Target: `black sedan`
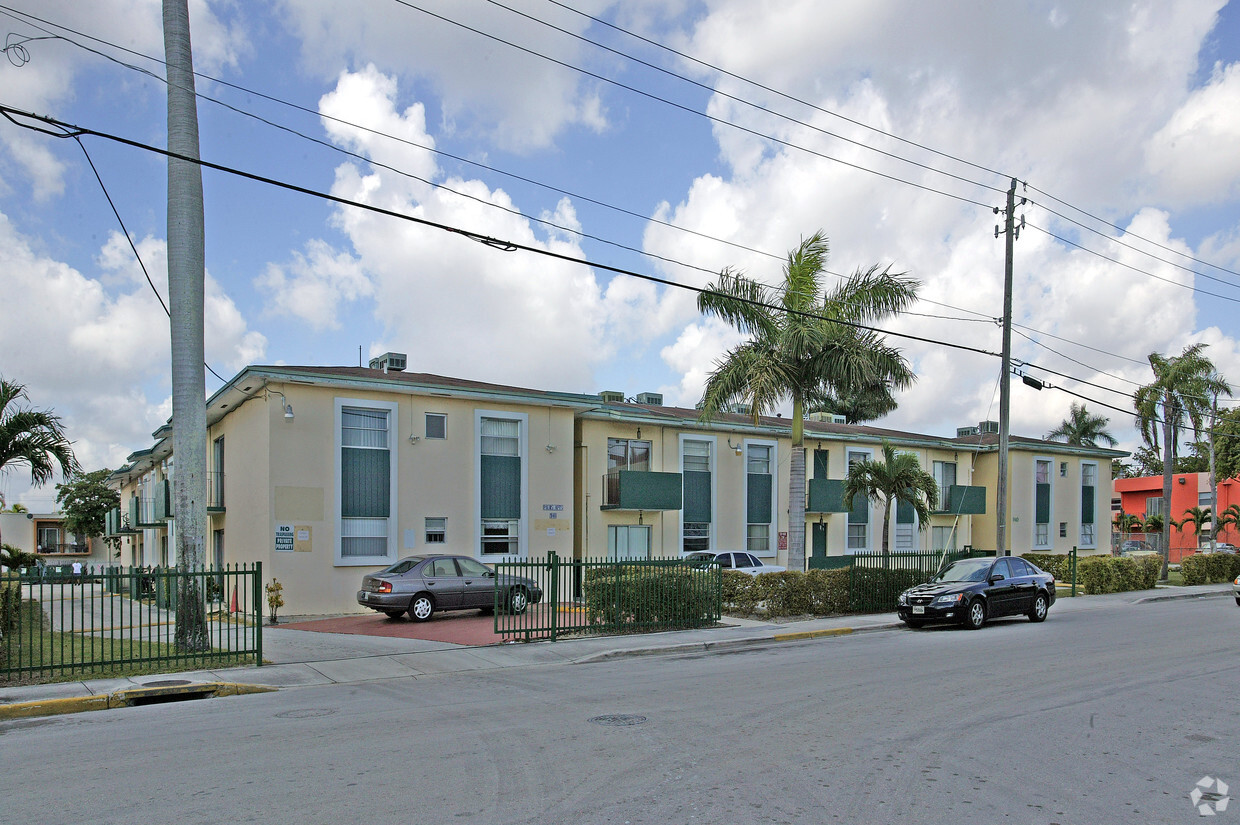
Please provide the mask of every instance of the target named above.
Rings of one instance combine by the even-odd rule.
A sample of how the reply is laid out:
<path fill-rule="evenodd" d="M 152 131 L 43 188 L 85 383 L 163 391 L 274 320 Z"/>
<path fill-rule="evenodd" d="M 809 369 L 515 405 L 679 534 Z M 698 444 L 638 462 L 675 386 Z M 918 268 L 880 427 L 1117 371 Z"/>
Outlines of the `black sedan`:
<path fill-rule="evenodd" d="M 971 629 L 981 628 L 989 619 L 1005 616 L 1026 615 L 1033 622 L 1043 621 L 1055 599 L 1054 577 L 1019 557 L 963 559 L 953 563 L 930 582 L 907 590 L 898 597 L 898 614 L 901 621 L 914 629 L 933 622 L 959 623 Z"/>
<path fill-rule="evenodd" d="M 437 611 L 472 609 L 488 611 L 496 606 L 515 614 L 523 613 L 529 604 L 541 602 L 542 590 L 534 580 L 518 576 L 506 575 L 498 577 L 489 567 L 468 556 L 424 555 L 407 557 L 377 573 L 364 576 L 357 597 L 358 604 L 383 613 L 394 619 L 407 612 L 411 620 L 421 622 L 429 620 Z"/>

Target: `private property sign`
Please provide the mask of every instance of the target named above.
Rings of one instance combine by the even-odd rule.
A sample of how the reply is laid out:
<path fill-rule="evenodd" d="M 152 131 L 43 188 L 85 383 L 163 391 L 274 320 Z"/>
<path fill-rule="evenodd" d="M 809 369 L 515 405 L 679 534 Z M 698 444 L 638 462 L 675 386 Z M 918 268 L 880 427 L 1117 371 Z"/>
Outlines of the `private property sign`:
<path fill-rule="evenodd" d="M 293 552 L 295 535 L 293 524 L 275 524 L 274 549 L 277 552 Z"/>

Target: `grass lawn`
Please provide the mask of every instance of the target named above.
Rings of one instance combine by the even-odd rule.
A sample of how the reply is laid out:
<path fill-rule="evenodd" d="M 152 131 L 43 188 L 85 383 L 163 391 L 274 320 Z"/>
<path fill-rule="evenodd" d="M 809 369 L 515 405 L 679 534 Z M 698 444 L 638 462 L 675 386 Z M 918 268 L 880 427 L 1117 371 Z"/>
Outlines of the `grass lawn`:
<path fill-rule="evenodd" d="M 254 655 L 211 649 L 200 653 L 185 653 L 177 650 L 174 644 L 139 639 L 103 637 L 71 632 L 54 632 L 43 629 L 44 615 L 38 603 L 27 601 L 22 603 L 16 628 L 0 640 L 0 685 L 62 682 L 231 667 L 254 663 Z M 4 669 L 15 671 L 5 677 Z"/>

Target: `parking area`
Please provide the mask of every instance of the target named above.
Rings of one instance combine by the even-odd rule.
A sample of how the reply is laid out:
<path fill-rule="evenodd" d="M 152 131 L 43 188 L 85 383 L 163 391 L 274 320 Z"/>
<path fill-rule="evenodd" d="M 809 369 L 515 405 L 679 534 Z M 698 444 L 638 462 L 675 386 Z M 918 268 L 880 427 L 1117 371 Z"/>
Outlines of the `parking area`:
<path fill-rule="evenodd" d="M 494 632 L 495 618 L 491 615 L 481 615 L 475 611 L 437 613 L 429 622 L 414 622 L 405 617 L 390 619 L 379 613 L 331 618 L 317 619 L 281 623 L 280 627 L 294 630 L 423 640 L 473 646 L 500 644 L 505 640 Z"/>

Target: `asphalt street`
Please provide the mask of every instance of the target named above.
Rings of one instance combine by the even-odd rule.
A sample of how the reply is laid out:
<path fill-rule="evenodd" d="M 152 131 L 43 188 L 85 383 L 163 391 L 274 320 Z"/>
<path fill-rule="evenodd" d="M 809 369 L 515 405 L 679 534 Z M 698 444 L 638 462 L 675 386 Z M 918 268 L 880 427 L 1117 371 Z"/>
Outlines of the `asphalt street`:
<path fill-rule="evenodd" d="M 1135 604 L 1110 601 L 1094 609 L 1056 612 L 1041 626 L 1022 620 L 996 622 L 975 633 L 953 628 L 866 633 L 728 650 L 302 687 L 275 693 L 0 722 L 0 762 L 6 784 L 3 821 L 51 823 L 219 822 L 706 823 L 1168 823 L 1201 821 L 1189 793 L 1207 775 L 1240 789 L 1240 715 L 1232 695 L 1240 670 L 1236 643 L 1240 609 L 1229 597 Z M 1214 821 L 1240 816 L 1240 804 Z"/>

